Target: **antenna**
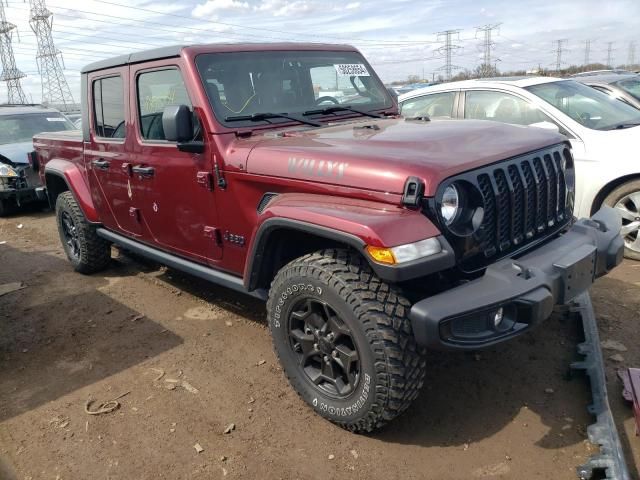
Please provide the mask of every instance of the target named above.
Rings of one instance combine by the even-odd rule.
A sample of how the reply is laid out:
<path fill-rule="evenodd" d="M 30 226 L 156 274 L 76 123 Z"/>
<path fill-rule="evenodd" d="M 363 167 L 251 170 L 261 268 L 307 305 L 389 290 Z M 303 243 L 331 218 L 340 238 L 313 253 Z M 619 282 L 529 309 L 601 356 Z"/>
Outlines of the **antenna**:
<path fill-rule="evenodd" d="M 52 13 L 46 8 L 45 0 L 29 0 L 31 10 L 30 25 L 37 38 L 37 63 L 42 82 L 42 101 L 54 106 L 63 111 L 70 111 L 75 109 L 75 103 L 63 72 L 62 53 L 55 47 L 52 36 Z"/>
<path fill-rule="evenodd" d="M 0 76 L 0 81 L 4 81 L 7 83 L 8 99 L 8 104 L 26 104 L 27 100 L 19 79 L 27 76 L 16 67 L 12 44 L 12 32 L 17 26 L 7 21 L 5 13 L 3 0 L 0 0 L 0 59 L 2 66 L 2 73 Z"/>

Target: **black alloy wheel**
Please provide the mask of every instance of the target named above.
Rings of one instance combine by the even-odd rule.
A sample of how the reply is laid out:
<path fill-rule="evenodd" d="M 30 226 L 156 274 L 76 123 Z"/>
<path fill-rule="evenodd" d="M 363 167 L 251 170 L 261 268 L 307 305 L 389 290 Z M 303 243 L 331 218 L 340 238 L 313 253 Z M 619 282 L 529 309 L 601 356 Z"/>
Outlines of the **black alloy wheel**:
<path fill-rule="evenodd" d="M 77 228 L 73 219 L 69 213 L 64 210 L 61 215 L 61 224 L 64 241 L 68 247 L 67 252 L 75 259 L 80 259 L 80 248 Z"/>
<path fill-rule="evenodd" d="M 309 381 L 333 398 L 346 398 L 357 388 L 360 377 L 360 367 L 358 351 L 352 333 L 347 325 L 327 302 L 311 297 L 299 299 L 291 311 L 288 324 L 290 344 L 293 351 L 297 354 L 300 366 Z"/>

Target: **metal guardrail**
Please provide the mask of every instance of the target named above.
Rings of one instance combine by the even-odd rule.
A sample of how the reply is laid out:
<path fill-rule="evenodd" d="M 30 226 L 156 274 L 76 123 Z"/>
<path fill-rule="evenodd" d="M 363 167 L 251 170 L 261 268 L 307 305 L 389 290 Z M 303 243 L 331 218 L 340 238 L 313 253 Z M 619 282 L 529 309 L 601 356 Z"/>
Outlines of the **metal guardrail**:
<path fill-rule="evenodd" d="M 577 467 L 577 475 L 582 480 L 587 480 L 593 477 L 596 472 L 604 472 L 606 479 L 617 480 L 632 480 L 626 464 L 620 440 L 610 407 L 607 394 L 606 378 L 603 359 L 597 325 L 591 301 L 588 293 L 583 293 L 575 299 L 570 311 L 580 316 L 584 333 L 585 341 L 578 345 L 578 353 L 585 356 L 584 360 L 573 363 L 570 368 L 578 370 L 584 370 L 590 380 L 593 402 L 588 408 L 589 412 L 596 417 L 596 422 L 588 426 L 588 438 L 591 443 L 600 447 L 600 451 L 588 459 L 586 463 Z"/>

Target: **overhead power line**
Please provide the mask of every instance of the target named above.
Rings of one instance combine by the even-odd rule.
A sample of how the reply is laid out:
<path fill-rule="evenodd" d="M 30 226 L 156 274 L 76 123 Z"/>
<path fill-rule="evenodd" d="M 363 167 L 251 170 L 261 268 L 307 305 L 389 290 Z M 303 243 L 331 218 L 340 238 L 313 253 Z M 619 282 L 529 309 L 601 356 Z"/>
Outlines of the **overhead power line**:
<path fill-rule="evenodd" d="M 555 67 L 556 73 L 560 71 L 563 63 L 562 56 L 566 51 L 565 47 L 568 43 L 568 39 L 558 39 L 553 42 L 556 46 L 555 52 L 556 54 L 556 60 Z"/>
<path fill-rule="evenodd" d="M 437 36 L 438 40 L 443 39 L 444 45 L 436 50 L 436 54 L 441 58 L 445 58 L 445 64 L 437 69 L 437 71 L 444 71 L 446 81 L 451 79 L 453 69 L 460 69 L 461 67 L 452 64 L 452 57 L 461 47 L 452 43 L 452 38 L 455 34 L 457 40 L 459 37 L 459 32 L 462 30 L 447 30 L 438 33 Z"/>
<path fill-rule="evenodd" d="M 609 41 L 611 42 L 607 42 L 607 56 L 606 65 L 611 68 L 613 65 L 613 58 L 612 54 L 615 49 L 613 49 L 613 46 L 615 42 Z"/>
<path fill-rule="evenodd" d="M 495 46 L 495 42 L 493 42 L 492 37 L 493 31 L 499 31 L 501 23 L 491 24 L 476 28 L 476 39 L 480 32 L 483 36 L 483 43 L 482 47 L 484 52 L 483 63 L 488 66 L 492 65 L 492 55 L 491 57 L 492 50 Z M 495 61 L 499 61 L 499 59 L 495 59 Z"/>
<path fill-rule="evenodd" d="M 61 53 L 54 45 L 52 34 L 52 13 L 46 8 L 45 0 L 30 0 L 31 13 L 30 20 L 31 27 L 36 36 L 38 47 L 37 60 L 42 82 L 42 100 L 56 106 L 64 111 L 68 111 L 76 107 L 68 84 L 63 72 L 63 61 Z"/>
<path fill-rule="evenodd" d="M 588 65 L 590 62 L 591 41 L 590 39 L 586 39 L 588 40 L 585 40 L 585 50 L 584 61 L 584 65 Z"/>
<path fill-rule="evenodd" d="M 12 34 L 16 26 L 6 20 L 3 0 L 0 0 L 0 61 L 2 65 L 2 73 L 0 76 L 0 81 L 5 81 L 7 85 L 8 103 L 13 104 L 24 104 L 28 102 L 19 80 L 27 76 L 17 68 L 12 45 Z"/>
<path fill-rule="evenodd" d="M 295 32 L 245 25 L 209 20 L 199 19 L 197 20 L 207 23 L 236 28 L 255 30 L 287 35 L 288 37 L 295 36 L 306 38 L 312 37 L 319 38 L 326 38 L 330 37 L 342 41 L 371 42 L 375 44 L 404 44 L 409 45 L 414 44 L 418 45 L 423 44 L 434 44 L 438 41 L 423 41 L 413 40 L 390 41 L 362 38 L 344 37 L 333 35 L 325 35 L 311 34 L 307 32 Z M 142 7 L 136 7 L 120 3 L 103 0 L 95 0 L 96 2 L 155 14 L 190 20 L 193 21 L 195 17 L 171 13 L 163 12 Z"/>

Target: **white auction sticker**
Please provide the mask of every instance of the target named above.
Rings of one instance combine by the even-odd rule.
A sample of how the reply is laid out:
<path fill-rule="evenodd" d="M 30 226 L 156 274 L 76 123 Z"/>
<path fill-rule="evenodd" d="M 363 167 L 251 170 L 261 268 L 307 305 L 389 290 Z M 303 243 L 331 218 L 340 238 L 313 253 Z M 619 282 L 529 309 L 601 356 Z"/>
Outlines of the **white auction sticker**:
<path fill-rule="evenodd" d="M 335 69 L 339 75 L 344 76 L 370 76 L 370 75 L 366 68 L 363 64 L 334 64 Z"/>
<path fill-rule="evenodd" d="M 50 122 L 65 122 L 66 120 L 64 118 L 60 117 L 47 117 L 46 120 Z"/>

